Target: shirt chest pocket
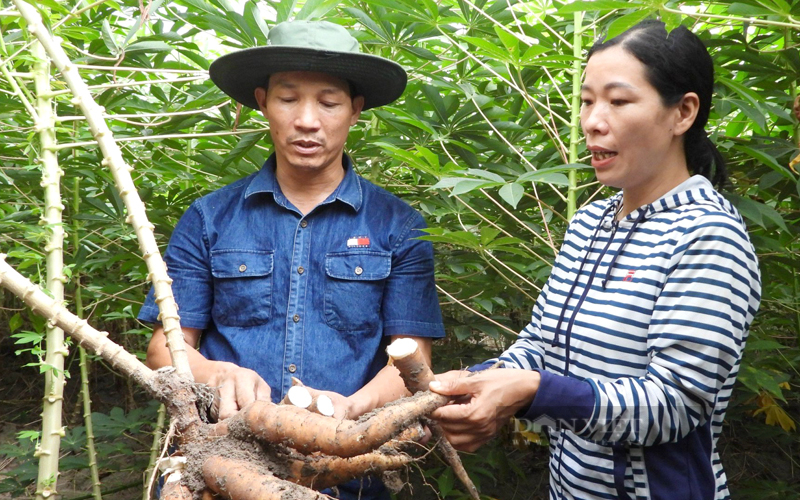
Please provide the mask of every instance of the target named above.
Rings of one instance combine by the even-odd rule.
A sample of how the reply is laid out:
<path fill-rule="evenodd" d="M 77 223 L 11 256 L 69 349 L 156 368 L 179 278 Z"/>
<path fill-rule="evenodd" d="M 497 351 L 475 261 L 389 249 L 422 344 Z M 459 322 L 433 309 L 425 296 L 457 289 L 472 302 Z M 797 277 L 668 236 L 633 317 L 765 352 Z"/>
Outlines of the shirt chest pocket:
<path fill-rule="evenodd" d="M 325 260 L 325 318 L 328 325 L 338 330 L 345 331 L 370 330 L 376 328 L 379 323 L 384 286 L 391 270 L 391 256 L 390 252 L 362 251 L 355 252 L 327 253 Z"/>
<path fill-rule="evenodd" d="M 263 324 L 269 319 L 272 302 L 273 251 L 244 250 L 211 250 L 211 263 L 214 286 L 214 303 L 212 309 L 212 317 L 217 324 L 245 327 Z"/>

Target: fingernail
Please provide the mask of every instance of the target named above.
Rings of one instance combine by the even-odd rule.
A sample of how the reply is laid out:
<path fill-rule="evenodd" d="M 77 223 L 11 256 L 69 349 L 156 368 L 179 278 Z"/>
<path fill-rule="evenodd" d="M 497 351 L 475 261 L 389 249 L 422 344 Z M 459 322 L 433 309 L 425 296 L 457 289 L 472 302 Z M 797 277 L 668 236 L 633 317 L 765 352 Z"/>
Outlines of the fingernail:
<path fill-rule="evenodd" d="M 429 383 L 429 387 L 432 388 L 436 389 L 440 389 L 442 384 L 438 381 L 433 381 Z"/>

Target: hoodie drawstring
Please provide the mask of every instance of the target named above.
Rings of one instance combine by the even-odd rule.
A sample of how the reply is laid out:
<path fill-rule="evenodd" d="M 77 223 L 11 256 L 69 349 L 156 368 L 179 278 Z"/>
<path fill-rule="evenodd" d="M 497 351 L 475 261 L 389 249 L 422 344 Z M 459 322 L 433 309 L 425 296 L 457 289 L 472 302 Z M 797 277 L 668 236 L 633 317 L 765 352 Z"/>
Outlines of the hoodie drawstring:
<path fill-rule="evenodd" d="M 619 255 L 622 253 L 624 248 L 630 240 L 638 225 L 645 220 L 647 210 L 642 210 L 641 212 L 633 224 L 619 248 L 612 258 L 610 265 L 605 277 L 602 282 L 602 289 L 606 288 L 607 283 L 611 277 L 612 271 Z"/>
<path fill-rule="evenodd" d="M 591 252 L 592 244 L 595 241 L 605 219 L 614 207 L 612 202 L 604 211 L 601 217 L 600 222 L 588 242 L 585 255 L 581 262 L 578 271 L 565 300 L 557 324 L 554 337 L 551 346 L 557 348 L 559 340 L 559 335 L 569 301 L 571 300 L 579 280 L 581 274 Z M 609 242 L 614 238 L 610 238 Z M 591 285 L 587 282 L 587 286 Z"/>
<path fill-rule="evenodd" d="M 618 224 L 615 218 L 612 224 L 612 231 L 607 243 L 598 257 L 590 274 L 584 289 L 576 305 L 568 323 L 565 333 L 565 362 L 564 375 L 568 375 L 569 363 L 569 352 L 571 332 L 579 310 L 588 294 L 595 276 L 603 257 L 608 250 L 614 237 Z M 569 303 L 577 286 L 581 274 L 591 252 L 591 247 L 597 236 L 604 220 L 613 207 L 613 203 L 604 211 L 599 224 L 589 241 L 587 253 L 582 260 L 575 280 L 572 285 L 562 308 L 551 345 L 553 347 L 558 347 L 561 329 Z M 637 227 L 645 220 L 648 210 L 644 208 L 635 221 L 622 243 L 613 256 L 605 277 L 602 282 L 602 288 L 605 288 L 618 257 L 631 238 Z"/>

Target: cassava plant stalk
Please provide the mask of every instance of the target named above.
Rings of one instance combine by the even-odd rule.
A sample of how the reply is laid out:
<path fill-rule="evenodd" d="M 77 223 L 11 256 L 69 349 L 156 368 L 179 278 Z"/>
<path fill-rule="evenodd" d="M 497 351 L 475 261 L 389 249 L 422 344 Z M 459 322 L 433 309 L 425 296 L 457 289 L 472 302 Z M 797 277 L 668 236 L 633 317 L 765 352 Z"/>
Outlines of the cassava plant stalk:
<path fill-rule="evenodd" d="M 91 400 L 88 375 L 89 371 L 88 366 L 89 362 L 86 350 L 79 346 L 81 385 L 81 394 L 84 424 L 86 432 L 86 447 L 89 460 L 89 466 L 92 483 L 92 493 L 94 500 L 102 500 L 101 487 L 97 462 L 97 453 L 94 445 L 93 424 L 91 413 Z M 80 178 L 76 177 L 73 183 L 73 200 L 72 213 L 73 225 L 72 229 L 73 257 L 77 262 L 80 245 L 80 225 L 76 216 L 80 210 Z M 82 293 L 79 269 L 76 265 L 73 272 L 75 313 L 78 318 L 83 318 L 83 310 Z"/>
<path fill-rule="evenodd" d="M 62 329 L 70 334 L 77 343 L 106 360 L 111 366 L 146 389 L 152 390 L 155 377 L 155 373 L 122 347 L 107 338 L 108 333 L 99 331 L 90 326 L 86 321 L 69 312 L 61 302 L 54 299 L 11 267 L 5 260 L 5 254 L 0 254 L 0 286 L 22 299 L 35 313 L 47 319 L 49 323 Z"/>
<path fill-rule="evenodd" d="M 102 497 L 97 458 L 97 454 L 94 442 L 92 414 L 88 375 L 88 356 L 84 347 L 79 347 L 80 366 L 81 376 L 81 396 L 83 408 L 83 419 L 86 432 L 86 448 L 89 459 L 88 463 L 89 467 L 92 484 L 92 493 L 94 500 L 101 500 Z"/>
<path fill-rule="evenodd" d="M 28 24 L 27 30 L 37 37 L 55 66 L 60 70 L 63 77 L 74 95 L 73 103 L 80 107 L 88 122 L 92 133 L 104 156 L 102 164 L 111 170 L 117 187 L 128 211 L 127 221 L 134 227 L 153 286 L 173 364 L 178 374 L 191 381 L 193 377 L 191 372 L 176 305 L 171 288 L 171 280 L 168 276 L 153 231 L 154 227 L 149 221 L 145 212 L 145 208 L 139 196 L 130 174 L 132 169 L 124 160 L 120 149 L 114 140 L 111 132 L 103 118 L 103 110 L 93 99 L 85 83 L 81 78 L 75 65 L 71 63 L 60 44 L 56 42 L 46 29 L 37 10 L 22 0 L 12 0 Z"/>
<path fill-rule="evenodd" d="M 150 500 L 149 496 L 150 492 L 149 486 L 155 479 L 152 475 L 157 474 L 158 468 L 158 462 L 161 445 L 161 440 L 166 419 L 166 408 L 164 404 L 160 404 L 157 414 L 157 419 L 153 435 L 153 441 L 151 445 L 149 462 L 144 477 L 146 481 L 143 490 L 143 500 Z"/>
<path fill-rule="evenodd" d="M 50 64 L 40 43 L 32 43 L 34 83 L 37 95 L 36 103 L 37 117 L 35 127 L 39 136 L 41 165 L 45 207 L 42 222 L 48 233 L 45 247 L 47 288 L 55 301 L 64 301 L 63 246 L 64 233 L 62 225 L 62 213 L 64 208 L 60 193 L 60 182 L 63 172 L 59 167 L 57 157 L 51 148 L 55 144 L 54 115 L 51 99 L 42 96 L 50 92 Z M 41 440 L 35 454 L 39 459 L 36 499 L 45 499 L 57 496 L 60 439 L 64 434 L 62 423 L 62 405 L 65 380 L 64 371 L 64 359 L 68 353 L 64 340 L 64 331 L 55 325 L 48 323 L 46 331 L 45 380 Z"/>
<path fill-rule="evenodd" d="M 582 39 L 583 35 L 582 30 L 582 12 L 574 12 L 574 18 L 573 41 L 573 52 L 574 60 L 572 70 L 572 94 L 570 128 L 569 159 L 569 164 L 574 164 L 578 162 L 578 155 L 577 150 L 580 139 L 580 100 L 581 78 Z M 567 196 L 567 218 L 571 219 L 577 210 L 577 170 L 571 169 L 568 175 L 569 184 Z"/>
<path fill-rule="evenodd" d="M 407 389 L 412 393 L 427 391 L 431 382 L 435 380 L 435 376 L 423 356 L 415 340 L 407 338 L 402 338 L 395 341 L 386 348 L 390 361 L 400 372 Z M 438 423 L 432 420 L 427 423 L 437 443 L 437 447 L 445 460 L 452 468 L 455 474 L 467 490 L 471 498 L 479 500 L 480 496 L 476 487 L 467 473 L 457 452 L 446 438 Z"/>

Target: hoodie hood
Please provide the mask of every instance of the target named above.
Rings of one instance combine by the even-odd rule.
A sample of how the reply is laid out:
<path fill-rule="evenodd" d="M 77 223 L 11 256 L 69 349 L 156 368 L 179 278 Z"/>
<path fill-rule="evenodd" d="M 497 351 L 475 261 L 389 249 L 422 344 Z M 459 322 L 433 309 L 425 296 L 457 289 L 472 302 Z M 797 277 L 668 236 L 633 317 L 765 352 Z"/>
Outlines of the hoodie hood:
<path fill-rule="evenodd" d="M 719 194 L 708 179 L 701 175 L 694 175 L 674 188 L 652 203 L 640 207 L 618 222 L 620 228 L 635 224 L 638 219 L 645 220 L 659 213 L 668 211 L 681 206 L 689 204 L 708 205 L 721 210 L 736 218 L 744 227 L 744 223 L 738 212 L 729 201 Z M 605 229 L 611 228 L 614 222 L 615 214 L 621 210 L 622 200 L 622 190 L 604 202 L 608 204 L 601 225 Z"/>

